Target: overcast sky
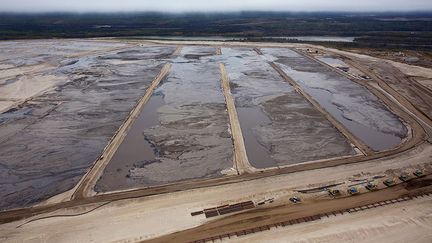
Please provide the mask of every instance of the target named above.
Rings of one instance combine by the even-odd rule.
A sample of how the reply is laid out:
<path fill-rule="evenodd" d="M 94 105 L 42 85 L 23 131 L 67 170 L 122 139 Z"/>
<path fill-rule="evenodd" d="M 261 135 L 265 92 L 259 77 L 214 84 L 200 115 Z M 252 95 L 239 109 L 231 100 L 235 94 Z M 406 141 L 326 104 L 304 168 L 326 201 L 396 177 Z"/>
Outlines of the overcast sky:
<path fill-rule="evenodd" d="M 244 10 L 283 11 L 401 11 L 424 10 L 432 10 L 432 0 L 210 0 L 121 0 L 23 0 L 0 0 L 0 12 L 44 12 L 63 11 L 86 12 L 141 11 L 157 11 L 180 12 L 202 11 L 206 12 L 219 11 L 240 11 Z"/>

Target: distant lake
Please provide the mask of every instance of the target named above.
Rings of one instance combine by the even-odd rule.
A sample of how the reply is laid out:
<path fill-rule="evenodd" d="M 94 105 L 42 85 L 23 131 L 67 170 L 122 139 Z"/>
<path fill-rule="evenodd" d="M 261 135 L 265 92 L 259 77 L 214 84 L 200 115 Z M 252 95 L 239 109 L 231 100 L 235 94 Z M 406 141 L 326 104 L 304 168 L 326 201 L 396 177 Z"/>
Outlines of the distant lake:
<path fill-rule="evenodd" d="M 138 39 L 155 40 L 172 40 L 179 41 L 177 40 L 196 41 L 230 41 L 241 40 L 245 38 L 246 37 L 232 37 L 212 36 L 198 36 L 194 37 L 186 36 L 135 36 L 131 37 L 127 37 L 130 38 Z"/>
<path fill-rule="evenodd" d="M 130 38 L 138 39 L 157 40 L 175 40 L 198 41 L 233 41 L 244 40 L 248 37 L 234 37 L 212 36 L 200 36 L 196 37 L 186 36 L 135 36 Z M 296 36 L 276 37 L 272 37 L 260 37 L 258 38 L 285 39 L 296 40 L 300 41 L 321 42 L 354 42 L 355 37 L 328 36 Z M 253 37 L 249 37 L 250 38 L 254 39 Z"/>
<path fill-rule="evenodd" d="M 302 41 L 321 42 L 354 42 L 355 37 L 350 37 L 330 36 L 293 36 L 291 37 L 272 37 L 270 38 L 281 39 L 289 39 Z"/>

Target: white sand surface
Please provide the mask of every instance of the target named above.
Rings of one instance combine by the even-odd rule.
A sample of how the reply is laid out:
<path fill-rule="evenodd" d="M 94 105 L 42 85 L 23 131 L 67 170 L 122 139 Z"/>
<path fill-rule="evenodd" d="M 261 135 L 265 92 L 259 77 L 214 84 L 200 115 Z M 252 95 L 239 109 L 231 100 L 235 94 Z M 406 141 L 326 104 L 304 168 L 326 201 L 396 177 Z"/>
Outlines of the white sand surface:
<path fill-rule="evenodd" d="M 260 200 L 274 197 L 276 202 L 294 193 L 294 189 L 308 188 L 333 182 L 345 181 L 354 175 L 367 178 L 376 175 L 380 175 L 393 168 L 404 168 L 412 171 L 414 167 L 419 166 L 432 159 L 432 145 L 424 144 L 409 152 L 390 159 L 380 159 L 362 163 L 346 165 L 330 168 L 300 172 L 208 188 L 203 188 L 136 199 L 130 199 L 113 202 L 89 213 L 73 217 L 57 217 L 38 220 L 16 228 L 30 219 L 0 225 L 0 239 L 4 242 L 102 242 L 125 241 L 134 242 L 167 234 L 197 226 L 206 221 L 203 215 L 191 217 L 189 213 L 215 206 L 247 200 Z M 59 210 L 48 214 L 35 216 L 34 219 L 50 215 L 74 214 L 85 212 L 99 205 L 98 204 Z M 354 223 L 351 227 L 361 230 Z"/>

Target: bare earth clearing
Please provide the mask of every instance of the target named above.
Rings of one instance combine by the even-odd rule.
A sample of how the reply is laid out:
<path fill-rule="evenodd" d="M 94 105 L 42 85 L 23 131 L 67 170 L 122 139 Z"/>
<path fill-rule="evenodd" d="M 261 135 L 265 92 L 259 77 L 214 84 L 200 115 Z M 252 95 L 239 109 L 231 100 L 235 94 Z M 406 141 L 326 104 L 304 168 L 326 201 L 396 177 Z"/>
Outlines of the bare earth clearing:
<path fill-rule="evenodd" d="M 92 40 L 19 41 L 0 43 L 0 198 L 0 242 L 201 242 L 213 239 L 236 242 L 371 241 L 393 242 L 398 241 L 431 242 L 432 199 L 428 196 L 354 213 L 322 218 L 318 220 L 241 236 L 231 234 L 305 217 L 358 207 L 432 191 L 432 147 L 431 94 L 428 84 L 432 78 L 432 70 L 358 54 L 311 45 L 259 43 L 154 41 L 118 41 L 114 39 Z M 191 212 L 252 200 L 255 208 L 220 216 L 206 218 L 204 214 L 191 217 Z M 397 178 L 404 172 L 412 178 L 418 169 L 427 176 L 404 182 Z M 341 195 L 335 198 L 329 196 L 323 187 L 341 190 Z M 368 182 L 377 183 L 379 191 L 369 192 L 364 186 Z M 350 196 L 346 191 L 352 185 L 358 186 L 360 195 Z M 387 188 L 382 182 L 388 178 L 396 178 L 396 186 Z M 304 201 L 297 206 L 288 200 L 295 195 Z"/>

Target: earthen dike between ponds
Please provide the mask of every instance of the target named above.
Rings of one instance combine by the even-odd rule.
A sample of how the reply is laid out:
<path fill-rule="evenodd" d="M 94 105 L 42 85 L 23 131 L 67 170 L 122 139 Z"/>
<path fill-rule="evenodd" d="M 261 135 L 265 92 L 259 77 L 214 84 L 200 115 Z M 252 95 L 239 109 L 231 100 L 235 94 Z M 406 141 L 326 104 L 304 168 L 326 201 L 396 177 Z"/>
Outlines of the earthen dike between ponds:
<path fill-rule="evenodd" d="M 417 112 L 410 105 L 405 105 L 407 101 L 391 95 L 394 91 L 385 86 L 380 86 L 380 89 L 376 88 L 374 79 L 366 82 L 349 77 L 349 79 L 364 86 L 376 96 L 395 114 L 405 122 L 409 130 L 407 138 L 398 146 L 390 150 L 378 152 L 370 151 L 365 146 L 361 149 L 365 155 L 358 155 L 346 158 L 339 158 L 303 163 L 276 168 L 270 168 L 259 170 L 252 168 L 244 157 L 244 144 L 242 148 L 241 128 L 235 126 L 238 121 L 229 88 L 229 82 L 223 64 L 220 65 L 222 86 L 225 97 L 232 129 L 235 156 L 234 167 L 238 170 L 238 175 L 229 175 L 213 179 L 201 179 L 191 180 L 147 188 L 104 193 L 95 195 L 93 188 L 95 184 L 115 150 L 119 145 L 127 132 L 161 80 L 168 76 L 170 64 L 166 64 L 155 78 L 143 97 L 139 101 L 126 120 L 113 137 L 102 154 L 76 186 L 70 200 L 57 203 L 37 205 L 32 207 L 5 211 L 0 213 L 0 224 L 13 221 L 43 213 L 50 212 L 63 208 L 100 202 L 108 202 L 173 192 L 188 190 L 196 188 L 210 187 L 227 184 L 231 184 L 284 174 L 349 164 L 364 162 L 380 158 L 393 157 L 411 150 L 422 144 L 427 142 L 431 135 L 430 121 L 426 122 L 417 116 Z M 304 92 L 280 70 L 274 67 L 274 63 L 270 63 L 281 76 L 312 103 L 314 107 L 320 110 L 319 104 L 313 104 L 313 98 Z M 223 46 L 242 47 L 288 47 L 267 44 L 261 45 L 254 43 L 224 43 Z M 329 120 L 353 143 L 361 147 L 361 143 L 345 129 L 345 128 Z M 152 41 L 152 43 L 175 45 L 195 44 L 190 42 L 170 42 Z M 220 47 L 222 43 L 209 43 L 200 45 L 208 45 Z M 346 76 L 348 75 L 330 66 L 334 71 Z M 174 53 L 179 54 L 180 48 Z M 332 117 L 327 113 L 326 118 Z M 220 49 L 216 52 L 220 54 Z"/>

